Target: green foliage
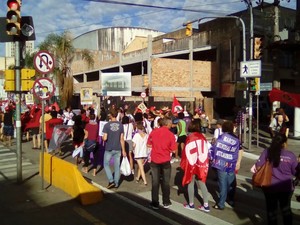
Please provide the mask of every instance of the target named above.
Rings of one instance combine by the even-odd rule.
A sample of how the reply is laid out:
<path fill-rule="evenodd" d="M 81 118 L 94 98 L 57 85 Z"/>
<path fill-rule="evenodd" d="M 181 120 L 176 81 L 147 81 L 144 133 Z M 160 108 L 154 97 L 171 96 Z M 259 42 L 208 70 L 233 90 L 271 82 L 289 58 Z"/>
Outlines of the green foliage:
<path fill-rule="evenodd" d="M 47 51 L 52 54 L 55 60 L 55 67 L 53 73 L 58 85 L 59 93 L 61 101 L 61 105 L 65 106 L 70 105 L 73 93 L 73 74 L 71 70 L 71 66 L 76 54 L 76 50 L 72 43 L 73 38 L 70 32 L 65 32 L 60 35 L 58 34 L 49 34 L 45 39 L 39 46 L 39 49 Z M 90 51 L 86 50 L 81 50 L 81 57 L 88 65 L 90 67 L 94 65 L 94 61 Z"/>

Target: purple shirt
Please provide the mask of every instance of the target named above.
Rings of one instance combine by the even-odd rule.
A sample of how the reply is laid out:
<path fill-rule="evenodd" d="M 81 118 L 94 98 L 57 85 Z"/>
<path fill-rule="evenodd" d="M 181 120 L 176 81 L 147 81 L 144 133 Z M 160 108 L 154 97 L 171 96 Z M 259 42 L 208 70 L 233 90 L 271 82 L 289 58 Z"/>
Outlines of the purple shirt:
<path fill-rule="evenodd" d="M 212 166 L 217 169 L 226 172 L 230 173 L 235 171 L 236 165 L 238 158 L 239 152 L 242 148 L 241 149 L 241 144 L 239 140 L 235 135 L 228 133 L 222 133 L 224 134 L 220 135 L 211 149 L 211 155 L 210 157 L 212 158 L 213 162 Z"/>
<path fill-rule="evenodd" d="M 271 187 L 266 188 L 269 191 L 282 192 L 286 192 L 293 191 L 294 189 L 292 182 L 293 177 L 296 173 L 296 168 L 298 164 L 297 158 L 294 153 L 285 149 L 281 149 L 280 161 L 279 165 L 277 168 L 273 167 L 272 172 L 272 176 Z M 256 167 L 260 167 L 265 163 L 267 156 L 267 149 L 265 149 L 260 156 L 258 160 L 255 165 Z"/>

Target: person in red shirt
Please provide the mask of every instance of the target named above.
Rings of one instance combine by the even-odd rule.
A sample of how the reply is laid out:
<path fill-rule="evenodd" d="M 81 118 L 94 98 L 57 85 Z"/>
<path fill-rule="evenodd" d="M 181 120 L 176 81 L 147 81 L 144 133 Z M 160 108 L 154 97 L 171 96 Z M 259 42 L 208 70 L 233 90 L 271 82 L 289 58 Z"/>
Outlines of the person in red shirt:
<path fill-rule="evenodd" d="M 32 142 L 33 146 L 32 149 L 40 149 L 41 147 L 41 139 L 39 131 L 40 130 L 39 127 L 40 126 L 39 119 L 41 115 L 42 111 L 40 107 L 36 105 L 33 105 L 30 111 L 30 120 L 26 123 L 24 131 L 27 132 L 29 131 L 31 133 L 32 137 Z"/>
<path fill-rule="evenodd" d="M 93 169 L 93 176 L 95 176 L 96 175 L 97 165 L 95 161 L 95 156 L 96 154 L 98 137 L 99 127 L 98 123 L 95 120 L 96 116 L 94 114 L 90 114 L 89 117 L 89 123 L 86 124 L 85 129 L 86 130 L 88 134 L 86 140 L 85 138 L 84 151 L 84 164 L 82 170 L 85 173 L 89 172 L 88 171 L 88 167 L 90 159 L 90 153 L 93 152 L 94 161 L 92 169 Z"/>
<path fill-rule="evenodd" d="M 62 125 L 63 123 L 63 119 L 57 118 L 57 113 L 58 115 L 57 111 L 51 111 L 51 117 L 53 117 L 49 120 L 45 122 L 46 126 L 46 139 L 49 147 L 49 144 L 51 137 L 52 139 L 52 134 L 55 126 L 58 125 Z"/>
<path fill-rule="evenodd" d="M 170 130 L 172 124 L 172 120 L 166 117 L 162 118 L 162 127 L 153 130 L 149 135 L 147 143 L 148 147 L 152 148 L 151 153 L 151 161 L 150 165 L 152 173 L 152 190 L 151 188 L 152 201 L 149 206 L 153 209 L 159 209 L 159 189 L 160 179 L 162 176 L 162 187 L 163 207 L 168 209 L 171 205 L 170 196 L 170 188 L 171 166 L 170 162 L 171 158 L 171 154 L 175 151 L 177 147 L 174 134 Z"/>

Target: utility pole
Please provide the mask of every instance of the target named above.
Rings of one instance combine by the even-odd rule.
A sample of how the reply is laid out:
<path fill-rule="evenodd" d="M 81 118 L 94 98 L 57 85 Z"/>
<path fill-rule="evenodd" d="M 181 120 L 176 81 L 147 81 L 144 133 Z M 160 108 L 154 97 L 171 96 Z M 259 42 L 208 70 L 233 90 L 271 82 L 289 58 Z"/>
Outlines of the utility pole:
<path fill-rule="evenodd" d="M 16 100 L 15 98 L 16 106 L 16 135 L 17 165 L 17 182 L 20 183 L 22 182 L 22 154 L 21 135 L 21 103 L 20 105 L 21 99 L 21 77 L 20 70 L 21 72 L 20 63 L 20 43 L 19 41 L 15 41 L 15 66 L 16 96 Z"/>
<path fill-rule="evenodd" d="M 281 40 L 280 36 L 279 35 L 279 7 L 278 7 L 280 3 L 279 0 L 274 0 L 274 19 L 273 36 L 273 41 L 276 42 Z M 276 88 L 280 89 L 280 81 L 276 80 L 274 80 L 273 83 L 273 87 Z M 276 101 L 276 102 L 272 104 L 277 106 L 274 108 L 279 108 L 280 106 L 280 102 Z"/>
<path fill-rule="evenodd" d="M 250 18 L 250 46 L 249 44 L 250 50 L 249 48 L 250 56 L 250 60 L 253 60 L 253 41 L 254 37 L 253 32 L 253 14 L 252 1 L 250 0 L 244 0 L 249 10 Z M 251 151 L 252 137 L 252 128 L 253 110 L 253 106 L 252 108 L 253 102 L 253 95 L 251 91 L 249 90 L 249 122 L 248 126 L 249 128 L 248 133 L 249 131 L 248 140 L 248 151 Z M 244 127 L 244 134 L 246 131 L 246 127 Z M 249 79 L 247 83 L 249 84 L 250 80 L 249 82 Z M 248 87 L 249 89 L 249 85 L 248 84 Z M 258 144 L 258 139 L 257 142 Z M 245 134 L 244 136 L 246 136 Z M 258 106 L 257 107 L 258 109 Z M 258 119 L 258 116 L 257 117 Z M 258 130 L 257 131 L 258 133 Z"/>

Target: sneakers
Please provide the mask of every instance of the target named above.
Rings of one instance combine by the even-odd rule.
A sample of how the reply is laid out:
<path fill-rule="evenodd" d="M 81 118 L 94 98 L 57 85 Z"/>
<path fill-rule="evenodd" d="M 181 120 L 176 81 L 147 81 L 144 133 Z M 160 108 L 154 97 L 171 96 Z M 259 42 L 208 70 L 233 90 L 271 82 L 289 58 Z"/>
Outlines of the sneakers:
<path fill-rule="evenodd" d="M 171 201 L 170 203 L 165 203 L 163 204 L 163 208 L 167 209 L 172 205 Z"/>
<path fill-rule="evenodd" d="M 109 189 L 114 188 L 115 187 L 115 183 L 114 182 L 110 182 L 107 187 Z"/>
<path fill-rule="evenodd" d="M 149 207 L 155 210 L 158 210 L 159 208 L 159 206 L 155 204 L 153 204 L 152 201 L 149 205 Z"/>
<path fill-rule="evenodd" d="M 184 208 L 191 210 L 194 210 L 195 208 L 194 204 L 192 205 L 188 204 L 184 204 Z"/>
<path fill-rule="evenodd" d="M 203 206 L 199 206 L 198 209 L 205 212 L 210 212 L 210 207 L 208 206 L 206 207 L 202 205 Z"/>

